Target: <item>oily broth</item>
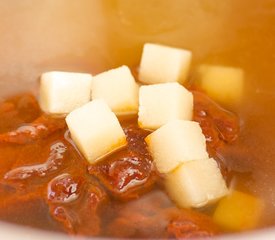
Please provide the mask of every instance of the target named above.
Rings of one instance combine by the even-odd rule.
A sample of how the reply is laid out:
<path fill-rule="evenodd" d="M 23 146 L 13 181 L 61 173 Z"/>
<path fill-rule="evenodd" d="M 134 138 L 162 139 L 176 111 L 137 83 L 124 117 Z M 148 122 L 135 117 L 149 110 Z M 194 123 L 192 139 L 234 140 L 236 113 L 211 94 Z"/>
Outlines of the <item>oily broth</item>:
<path fill-rule="evenodd" d="M 30 89 L 36 94 L 38 76 L 45 71 L 56 69 L 61 70 L 90 72 L 95 73 L 124 64 L 131 66 L 138 66 L 142 47 L 144 42 L 156 42 L 192 50 L 194 57 L 192 72 L 202 63 L 230 65 L 243 68 L 245 72 L 245 91 L 243 100 L 239 106 L 228 106 L 241 117 L 241 133 L 237 142 L 227 148 L 222 152 L 228 165 L 235 173 L 235 177 L 232 182 L 236 188 L 249 192 L 264 199 L 268 210 L 264 213 L 262 226 L 274 224 L 275 220 L 275 165 L 273 161 L 275 145 L 274 139 L 275 131 L 274 123 L 275 107 L 273 103 L 275 99 L 275 4 L 274 0 L 251 1 L 245 0 L 241 1 L 235 0 L 213 1 L 199 0 L 195 1 L 135 0 L 117 0 L 103 1 L 99 0 L 65 1 L 32 1 L 22 0 L 13 2 L 4 1 L 0 3 L 0 12 L 1 16 L 0 29 L 1 36 L 0 41 L 0 98 Z"/>
<path fill-rule="evenodd" d="M 109 35 L 112 58 L 118 65 L 126 63 L 130 65 L 138 65 L 143 42 L 155 42 L 190 49 L 194 53 L 193 72 L 199 64 L 204 63 L 233 66 L 243 68 L 245 72 L 245 90 L 243 100 L 239 106 L 228 106 L 240 116 L 241 122 L 241 133 L 238 142 L 224 150 L 225 161 L 235 173 L 235 177 L 232 183 L 237 188 L 251 193 L 264 199 L 268 210 L 264 214 L 262 221 L 263 227 L 274 223 L 275 217 L 275 165 L 272 164 L 275 146 L 274 137 L 275 132 L 274 121 L 275 107 L 272 103 L 275 99 L 275 70 L 274 66 L 275 60 L 275 1 L 266 0 L 262 1 L 226 1 L 169 1 L 169 5 L 166 1 L 135 1 L 120 0 L 112 1 L 113 5 L 107 6 L 107 10 L 110 15 L 108 22 L 109 26 L 108 37 Z"/>

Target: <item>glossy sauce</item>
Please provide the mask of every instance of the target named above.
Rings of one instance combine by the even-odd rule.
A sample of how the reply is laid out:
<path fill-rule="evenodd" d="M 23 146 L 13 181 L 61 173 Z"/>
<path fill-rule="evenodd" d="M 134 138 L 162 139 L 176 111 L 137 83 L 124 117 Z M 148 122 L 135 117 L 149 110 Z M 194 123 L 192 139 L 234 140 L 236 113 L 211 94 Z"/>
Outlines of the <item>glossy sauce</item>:
<path fill-rule="evenodd" d="M 29 97 L 28 108 L 21 109 L 18 102 L 30 95 L 24 94 L 4 101 L 0 106 L 5 106 L 12 102 L 18 107 L 5 110 L 0 117 L 10 116 L 9 122 L 14 122 L 0 133 L 0 152 L 7 156 L 13 156 L 1 163 L 2 174 L 0 182 L 2 189 L 0 200 L 0 217 L 6 220 L 34 226 L 36 217 L 43 210 L 40 217 L 44 219 L 42 227 L 48 229 L 65 231 L 70 234 L 76 234 L 94 236 L 132 237 L 187 237 L 210 236 L 222 232 L 212 221 L 209 216 L 189 210 L 180 210 L 169 200 L 162 185 L 162 177 L 155 168 L 144 139 L 151 132 L 138 128 L 136 115 L 119 120 L 127 137 L 128 145 L 112 154 L 94 165 L 89 165 L 79 152 L 72 140 L 64 120 L 44 115 L 39 109 L 34 99 Z M 195 98 L 194 120 L 199 122 L 207 138 L 207 144 L 208 150 L 212 156 L 216 158 L 216 151 L 237 138 L 239 133 L 238 118 L 233 114 L 223 109 L 202 93 L 193 92 Z M 30 122 L 19 122 L 30 111 L 42 115 L 38 117 L 34 114 Z M 225 178 L 229 181 L 229 173 L 225 163 L 219 162 Z M 23 218 L 25 204 L 29 209 L 27 220 Z M 11 116 L 11 111 L 18 111 L 17 115 Z M 17 220 L 22 217 L 22 222 Z"/>

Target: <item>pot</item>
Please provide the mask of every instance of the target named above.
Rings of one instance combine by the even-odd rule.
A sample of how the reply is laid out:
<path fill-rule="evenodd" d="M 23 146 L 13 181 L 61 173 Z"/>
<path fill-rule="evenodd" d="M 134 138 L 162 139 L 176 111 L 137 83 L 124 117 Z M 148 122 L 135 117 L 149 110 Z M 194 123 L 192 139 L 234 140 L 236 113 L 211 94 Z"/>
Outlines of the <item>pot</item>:
<path fill-rule="evenodd" d="M 28 91 L 37 94 L 39 76 L 45 71 L 58 70 L 96 73 L 125 64 L 136 68 L 139 64 L 142 49 L 144 42 L 153 42 L 191 50 L 194 56 L 191 73 L 201 64 L 215 64 L 242 68 L 245 73 L 245 87 L 242 101 L 238 106 L 227 106 L 239 115 L 241 120 L 241 134 L 235 152 L 228 161 L 229 168 L 237 173 L 236 183 L 264 200 L 266 209 L 263 218 L 263 223 L 258 227 L 264 229 L 251 232 L 222 236 L 221 239 L 270 239 L 275 237 L 275 230 L 271 227 L 275 222 L 275 165 L 273 161 L 275 145 L 274 136 L 275 98 L 275 0 L 242 0 L 196 0 L 192 1 L 182 0 L 169 1 L 165 0 L 63 0 L 55 1 L 15 0 L 15 1 L 0 1 L 0 13 L 2 21 L 0 23 L 0 100 L 17 93 Z M 68 239 L 65 235 L 4 223 L 0 223 L 1 239 Z"/>

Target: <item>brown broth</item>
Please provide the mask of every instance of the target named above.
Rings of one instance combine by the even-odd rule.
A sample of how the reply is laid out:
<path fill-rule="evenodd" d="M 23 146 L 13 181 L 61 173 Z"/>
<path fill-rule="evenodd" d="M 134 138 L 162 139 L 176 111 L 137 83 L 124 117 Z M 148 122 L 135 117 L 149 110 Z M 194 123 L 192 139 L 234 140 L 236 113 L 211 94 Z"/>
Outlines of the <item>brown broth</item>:
<path fill-rule="evenodd" d="M 107 69 L 124 64 L 138 67 L 142 48 L 144 42 L 156 42 L 192 50 L 194 57 L 192 73 L 200 63 L 218 64 L 240 67 L 245 70 L 245 91 L 243 101 L 236 107 L 232 108 L 240 117 L 242 122 L 240 136 L 235 144 L 230 146 L 223 150 L 227 165 L 235 172 L 234 183 L 236 188 L 250 192 L 264 199 L 267 211 L 263 215 L 261 226 L 275 225 L 275 165 L 273 161 L 275 145 L 274 139 L 275 131 L 274 121 L 275 115 L 275 67 L 275 4 L 274 0 L 242 0 L 223 0 L 172 1 L 158 0 L 113 0 L 108 1 L 94 0 L 70 1 L 64 0 L 58 1 L 31 1 L 23 0 L 18 2 L 10 1 L 1 1 L 0 6 L 0 49 L 0 99 L 27 90 L 37 94 L 37 79 L 42 72 L 50 70 L 87 71 L 94 74 Z M 7 159 L 2 155 L 1 160 Z M 11 155 L 6 158 L 11 159 Z"/>
<path fill-rule="evenodd" d="M 28 94 L 22 94 L 8 99 L 0 104 L 1 111 L 0 119 L 5 123 L 0 132 L 0 150 L 2 160 L 0 164 L 0 219 L 8 221 L 47 229 L 63 231 L 72 234 L 95 236 L 128 237 L 135 238 L 150 237 L 159 238 L 174 237 L 179 238 L 211 236 L 222 232 L 211 218 L 211 211 L 205 214 L 190 210 L 177 208 L 169 199 L 163 187 L 163 176 L 157 172 L 144 139 L 151 131 L 140 129 L 137 124 L 137 116 L 120 117 L 120 122 L 126 135 L 128 145 L 108 155 L 96 163 L 90 165 L 77 149 L 73 141 L 63 118 L 54 118 L 41 113 L 35 100 Z M 233 114 L 224 110 L 203 93 L 193 91 L 194 99 L 194 110 L 193 119 L 199 123 L 206 138 L 208 153 L 217 160 L 225 179 L 229 184 L 232 175 L 225 162 L 218 158 L 217 151 L 224 148 L 238 138 L 239 130 L 238 118 Z"/>

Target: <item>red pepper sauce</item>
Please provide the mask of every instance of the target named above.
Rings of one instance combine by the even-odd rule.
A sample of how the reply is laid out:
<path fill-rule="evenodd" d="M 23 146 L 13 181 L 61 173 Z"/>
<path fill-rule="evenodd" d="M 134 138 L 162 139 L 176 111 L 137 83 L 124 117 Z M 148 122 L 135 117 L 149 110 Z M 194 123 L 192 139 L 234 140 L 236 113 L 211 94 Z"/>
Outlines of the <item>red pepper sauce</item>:
<path fill-rule="evenodd" d="M 190 210 L 180 210 L 170 201 L 162 186 L 162 176 L 156 171 L 151 157 L 147 150 L 144 138 L 151 132 L 138 128 L 136 116 L 120 120 L 128 141 L 128 145 L 94 165 L 89 165 L 74 145 L 67 128 L 64 119 L 55 119 L 42 113 L 34 97 L 29 94 L 21 94 L 0 104 L 0 213 L 1 219 L 26 225 L 47 229 L 88 236 L 130 237 L 181 238 L 211 236 L 221 232 L 208 215 Z M 199 122 L 207 139 L 207 147 L 210 155 L 216 158 L 219 163 L 225 178 L 229 181 L 230 175 L 225 162 L 220 161 L 216 153 L 219 148 L 231 143 L 237 138 L 239 130 L 237 116 L 223 109 L 202 93 L 194 91 L 194 121 Z"/>

